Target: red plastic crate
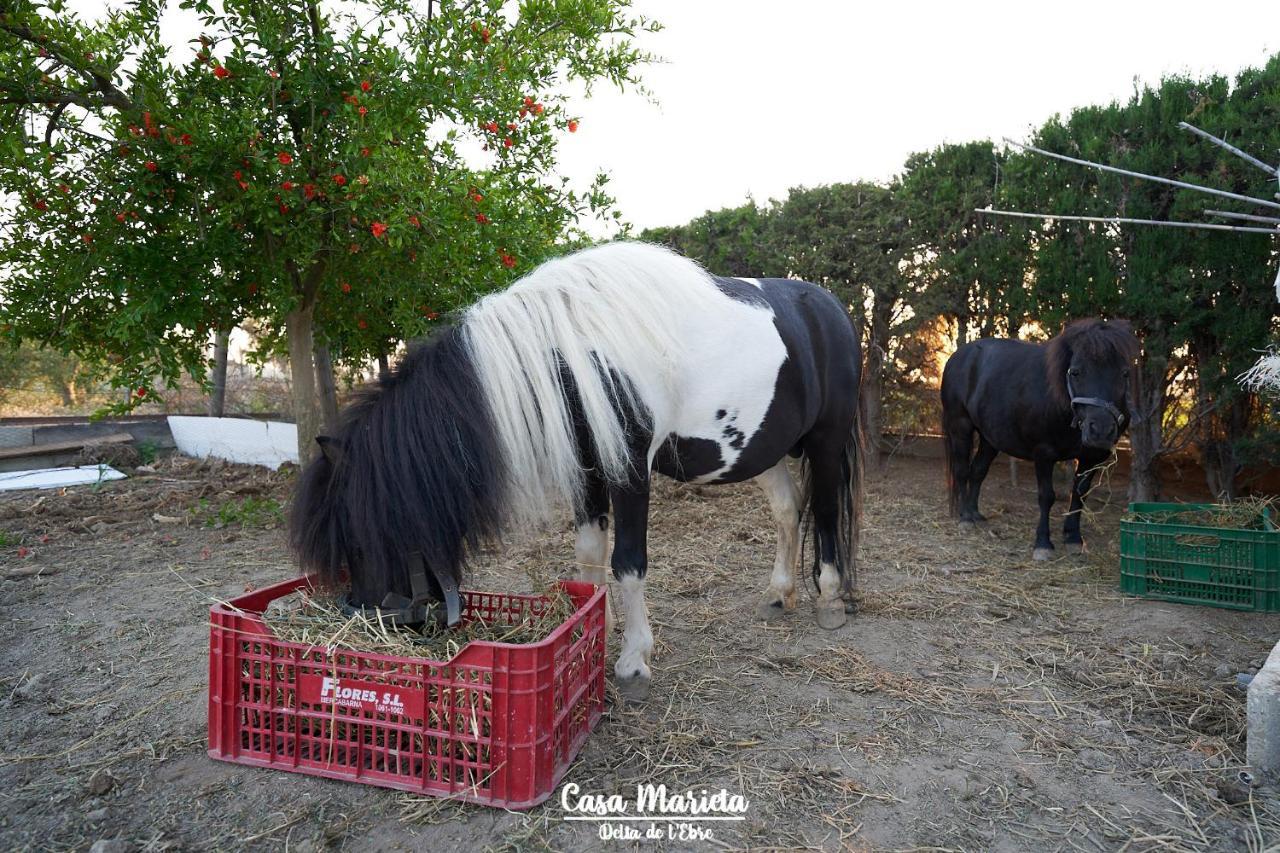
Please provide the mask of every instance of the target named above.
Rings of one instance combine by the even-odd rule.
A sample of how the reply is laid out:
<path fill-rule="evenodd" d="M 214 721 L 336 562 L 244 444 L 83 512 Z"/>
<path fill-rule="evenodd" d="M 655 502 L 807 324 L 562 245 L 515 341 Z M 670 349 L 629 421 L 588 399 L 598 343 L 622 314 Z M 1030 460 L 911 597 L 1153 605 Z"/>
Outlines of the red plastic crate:
<path fill-rule="evenodd" d="M 284 582 L 211 608 L 208 754 L 216 759 L 453 798 L 512 809 L 528 809 L 550 797 L 602 713 L 605 677 L 604 588 L 585 583 L 561 582 L 577 610 L 542 643 L 523 645 L 478 641 L 469 643 L 450 661 L 334 650 L 278 640 L 259 617 L 271 601 L 309 585 L 306 577 Z M 480 615 L 491 621 L 543 606 L 544 597 L 465 591 L 463 620 Z"/>

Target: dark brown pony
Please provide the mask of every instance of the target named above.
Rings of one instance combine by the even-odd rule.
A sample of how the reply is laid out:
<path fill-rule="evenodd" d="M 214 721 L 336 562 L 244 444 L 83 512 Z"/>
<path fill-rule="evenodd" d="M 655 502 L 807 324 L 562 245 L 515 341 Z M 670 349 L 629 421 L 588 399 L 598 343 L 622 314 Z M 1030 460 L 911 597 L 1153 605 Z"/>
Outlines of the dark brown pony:
<path fill-rule="evenodd" d="M 1069 511 L 1062 531 L 1069 552 L 1083 551 L 1079 517 L 1097 467 L 1108 458 L 1129 423 L 1128 396 L 1130 369 L 1141 348 L 1127 321 L 1091 319 L 1075 320 L 1047 344 L 1037 344 L 1007 339 L 981 339 L 960 347 L 945 366 L 941 389 L 951 514 L 967 526 L 985 521 L 978 509 L 980 487 L 998 452 L 1035 462 L 1040 513 L 1034 549 L 1035 560 L 1049 559 L 1053 550 L 1049 529 L 1049 513 L 1055 498 L 1051 476 L 1055 462 L 1076 459 Z M 979 443 L 974 453 L 975 432 Z"/>

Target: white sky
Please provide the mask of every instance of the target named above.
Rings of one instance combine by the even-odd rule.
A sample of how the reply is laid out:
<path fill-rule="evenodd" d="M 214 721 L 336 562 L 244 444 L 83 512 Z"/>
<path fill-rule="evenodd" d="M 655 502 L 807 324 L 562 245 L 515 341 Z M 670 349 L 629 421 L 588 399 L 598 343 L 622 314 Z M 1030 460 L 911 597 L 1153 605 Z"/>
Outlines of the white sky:
<path fill-rule="evenodd" d="M 981 138 L 1022 137 L 1049 117 L 1080 106 L 1128 98 L 1136 78 L 1152 84 L 1168 72 L 1232 74 L 1280 49 L 1280 2 L 1152 0 L 979 2 L 855 2 L 807 0 L 635 0 L 637 10 L 662 22 L 666 30 L 646 39 L 645 46 L 667 60 L 643 73 L 659 104 L 601 87 L 592 99 L 574 104 L 584 122 L 562 147 L 562 168 L 581 185 L 600 168 L 612 174 L 611 189 L 624 216 L 638 227 L 683 223 L 707 210 L 740 204 L 750 194 L 760 201 L 782 196 L 793 186 L 891 177 L 911 152 Z M 1254 152 L 1265 158 L 1280 159 L 1276 152 Z"/>

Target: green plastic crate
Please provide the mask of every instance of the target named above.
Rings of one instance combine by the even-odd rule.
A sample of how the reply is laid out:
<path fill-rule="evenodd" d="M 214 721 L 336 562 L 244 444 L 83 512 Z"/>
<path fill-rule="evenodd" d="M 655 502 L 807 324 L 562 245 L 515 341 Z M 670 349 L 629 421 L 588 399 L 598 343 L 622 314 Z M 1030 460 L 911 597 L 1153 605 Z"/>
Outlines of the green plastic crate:
<path fill-rule="evenodd" d="M 1264 511 L 1265 530 L 1229 529 L 1171 522 L 1160 523 L 1122 519 L 1120 527 L 1121 590 L 1126 593 L 1161 600 L 1259 612 L 1280 612 L 1280 534 L 1269 511 Z M 1212 504 L 1133 503 L 1129 512 L 1143 514 L 1203 510 Z"/>

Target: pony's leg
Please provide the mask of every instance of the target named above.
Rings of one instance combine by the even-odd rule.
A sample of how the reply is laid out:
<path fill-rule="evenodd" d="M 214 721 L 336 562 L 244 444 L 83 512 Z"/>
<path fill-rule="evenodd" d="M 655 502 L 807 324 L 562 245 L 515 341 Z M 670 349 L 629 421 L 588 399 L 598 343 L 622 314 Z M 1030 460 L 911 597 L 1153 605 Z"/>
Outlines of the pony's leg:
<path fill-rule="evenodd" d="M 777 552 L 769 587 L 757 610 L 758 617 L 768 621 L 796 607 L 796 589 L 795 568 L 798 556 L 799 544 L 800 507 L 798 491 L 784 460 L 754 479 L 767 495 L 777 527 Z"/>
<path fill-rule="evenodd" d="M 608 523 L 609 497 L 607 485 L 602 478 L 590 477 L 586 485 L 583 505 L 576 519 L 577 533 L 575 545 L 575 558 L 578 569 L 578 579 L 601 586 L 607 586 L 606 569 L 608 565 Z M 612 632 L 614 621 L 609 594 L 606 589 L 606 632 Z"/>
<path fill-rule="evenodd" d="M 950 514 L 964 523 L 972 521 L 967 514 L 966 498 L 970 474 L 970 463 L 973 451 L 974 426 L 966 415 L 944 414 L 944 437 L 948 475 L 948 498 Z"/>
<path fill-rule="evenodd" d="M 1079 458 L 1076 464 L 1076 472 L 1073 480 L 1068 513 L 1064 522 L 1063 533 L 1065 546 L 1068 553 L 1075 554 L 1083 553 L 1085 547 L 1081 532 L 1081 517 L 1083 513 L 1085 497 L 1088 493 L 1097 470 L 1096 464 Z"/>
<path fill-rule="evenodd" d="M 1050 511 L 1055 500 L 1053 478 L 1054 460 L 1036 459 L 1035 466 L 1038 489 L 1038 498 L 1040 514 L 1033 554 L 1033 560 L 1042 561 L 1051 559 L 1054 549 L 1050 536 Z"/>
<path fill-rule="evenodd" d="M 991 465 L 999 451 L 979 433 L 978 438 L 978 449 L 970 465 L 968 491 L 966 498 L 966 506 L 968 514 L 968 520 L 972 522 L 984 522 L 988 520 L 979 512 L 979 496 L 982 485 L 989 471 Z"/>
<path fill-rule="evenodd" d="M 649 500 L 649 489 L 647 481 L 637 486 L 613 489 L 612 494 L 615 522 L 615 544 L 612 556 L 613 573 L 618 582 L 625 625 L 621 651 L 615 665 L 615 682 L 624 699 L 629 702 L 641 702 L 648 696 L 651 677 L 649 662 L 654 645 L 644 593 L 644 586 L 647 567 L 647 520 Z"/>

